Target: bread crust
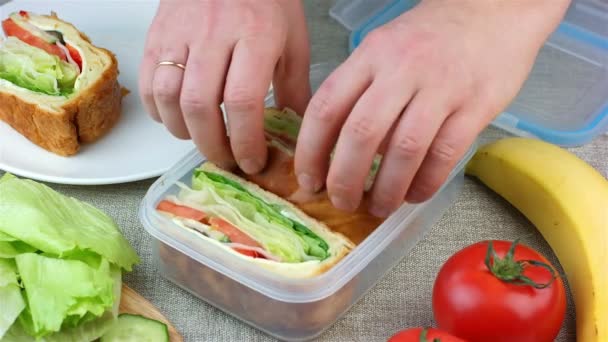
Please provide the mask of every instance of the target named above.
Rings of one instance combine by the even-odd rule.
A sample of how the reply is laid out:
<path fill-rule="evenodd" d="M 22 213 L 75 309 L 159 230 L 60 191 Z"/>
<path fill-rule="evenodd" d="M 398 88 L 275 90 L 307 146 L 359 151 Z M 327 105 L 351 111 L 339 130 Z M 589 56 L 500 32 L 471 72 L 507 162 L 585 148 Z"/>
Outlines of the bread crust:
<path fill-rule="evenodd" d="M 57 108 L 57 111 L 51 111 L 7 92 L 0 91 L 0 119 L 10 126 L 33 143 L 49 151 L 62 156 L 69 156 L 74 155 L 79 151 L 82 144 L 91 143 L 96 141 L 108 133 L 120 119 L 122 110 L 122 89 L 117 79 L 119 73 L 117 60 L 114 54 L 106 49 L 95 46 L 96 50 L 110 57 L 111 65 L 105 69 L 97 80 Z M 90 39 L 80 32 L 81 38 L 91 45 Z M 63 21 L 52 15 L 53 19 L 68 25 L 72 25 Z"/>
<path fill-rule="evenodd" d="M 109 50 L 101 49 L 106 53 L 111 56 L 112 64 L 93 85 L 77 97 L 77 101 L 75 120 L 77 126 L 79 139 L 81 143 L 91 143 L 96 141 L 110 131 L 121 116 L 122 100 L 123 96 L 120 85 L 117 80 L 119 72 L 116 57 Z"/>
<path fill-rule="evenodd" d="M 0 92 L 0 119 L 31 141 L 41 147 L 57 154 L 65 156 L 75 154 L 79 148 L 77 128 L 73 121 L 73 112 L 72 115 L 64 109 L 59 113 L 51 112 L 42 108 L 35 104 L 29 103 L 12 94 Z"/>

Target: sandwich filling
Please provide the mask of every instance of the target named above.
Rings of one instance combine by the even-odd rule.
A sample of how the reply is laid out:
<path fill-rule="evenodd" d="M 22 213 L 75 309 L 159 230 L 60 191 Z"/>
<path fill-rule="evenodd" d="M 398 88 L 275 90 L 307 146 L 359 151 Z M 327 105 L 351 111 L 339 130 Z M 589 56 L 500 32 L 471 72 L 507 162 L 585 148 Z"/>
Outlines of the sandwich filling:
<path fill-rule="evenodd" d="M 295 112 L 287 108 L 281 111 L 273 108 L 266 108 L 264 114 L 264 126 L 267 142 L 271 145 L 281 149 L 285 153 L 292 156 L 295 149 L 298 136 L 301 125 L 302 118 Z"/>
<path fill-rule="evenodd" d="M 0 78 L 10 82 L 17 86 L 35 92 L 53 96 L 67 96 L 74 92 L 76 81 L 81 72 L 82 66 L 82 58 L 77 49 L 66 43 L 61 32 L 54 30 L 43 30 L 31 22 L 29 12 L 22 11 L 12 14 L 1 23 L 6 38 L 0 46 Z"/>
<path fill-rule="evenodd" d="M 264 114 L 264 126 L 267 143 L 272 146 L 276 147 L 289 156 L 293 156 L 302 122 L 302 117 L 292 110 L 287 108 L 281 110 L 274 108 L 266 108 Z M 382 156 L 378 153 L 374 158 L 366 181 L 365 188 L 366 191 L 371 188 L 381 164 Z M 333 159 L 335 150 L 330 153 L 330 159 Z"/>
<path fill-rule="evenodd" d="M 327 259 L 330 255 L 328 243 L 299 220 L 297 216 L 289 206 L 269 202 L 248 190 L 238 182 L 215 172 L 199 168 L 194 171 L 191 188 L 178 182 L 181 189 L 178 195 L 167 197 L 157 205 L 157 210 L 174 218 L 182 225 L 198 232 L 246 256 L 286 263 L 297 263 L 311 261 L 321 261 Z"/>

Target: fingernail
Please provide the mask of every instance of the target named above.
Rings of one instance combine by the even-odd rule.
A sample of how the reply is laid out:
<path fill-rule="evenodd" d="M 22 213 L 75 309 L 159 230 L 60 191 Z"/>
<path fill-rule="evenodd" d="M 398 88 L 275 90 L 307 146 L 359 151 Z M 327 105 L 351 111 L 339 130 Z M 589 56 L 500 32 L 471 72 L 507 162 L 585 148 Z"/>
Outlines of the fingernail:
<path fill-rule="evenodd" d="M 371 214 L 377 217 L 381 218 L 385 218 L 389 216 L 392 211 L 391 209 L 381 205 L 375 204 L 373 204 L 369 210 Z"/>
<path fill-rule="evenodd" d="M 258 172 L 261 168 L 262 166 L 260 162 L 256 159 L 251 158 L 248 158 L 240 160 L 239 165 L 244 172 L 250 174 Z"/>
<path fill-rule="evenodd" d="M 318 183 L 313 177 L 308 174 L 304 173 L 303 173 L 298 176 L 298 182 L 300 186 L 301 187 L 305 190 L 313 192 L 317 192 L 320 187 Z"/>
<path fill-rule="evenodd" d="M 355 209 L 353 203 L 347 199 L 343 198 L 343 197 L 335 195 L 331 197 L 332 204 L 338 209 L 346 211 L 351 211 Z"/>

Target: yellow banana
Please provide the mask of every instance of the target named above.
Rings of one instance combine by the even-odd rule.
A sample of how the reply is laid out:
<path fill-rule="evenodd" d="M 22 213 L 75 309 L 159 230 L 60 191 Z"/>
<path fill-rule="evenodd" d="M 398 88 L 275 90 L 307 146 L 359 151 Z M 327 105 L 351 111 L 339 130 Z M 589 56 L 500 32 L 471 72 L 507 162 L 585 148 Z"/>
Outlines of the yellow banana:
<path fill-rule="evenodd" d="M 595 169 L 567 150 L 540 140 L 525 138 L 505 138 L 481 147 L 467 166 L 466 173 L 476 178 L 500 195 L 523 213 L 536 227 L 552 248 L 566 274 L 576 308 L 576 324 L 577 342 L 608 342 L 608 181 Z"/>

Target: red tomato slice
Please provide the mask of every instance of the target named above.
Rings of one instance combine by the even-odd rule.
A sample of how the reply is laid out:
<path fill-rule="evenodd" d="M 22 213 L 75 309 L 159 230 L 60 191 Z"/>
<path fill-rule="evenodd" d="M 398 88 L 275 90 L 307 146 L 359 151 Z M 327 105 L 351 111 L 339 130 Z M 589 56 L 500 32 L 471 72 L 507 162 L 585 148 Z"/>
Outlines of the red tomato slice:
<path fill-rule="evenodd" d="M 66 44 L 66 48 L 67 48 L 71 57 L 74 61 L 78 65 L 80 70 L 82 70 L 82 58 L 79 53 L 75 48 L 68 44 Z"/>
<path fill-rule="evenodd" d="M 178 205 L 167 200 L 163 200 L 157 205 L 157 210 L 166 212 L 182 218 L 192 219 L 197 221 L 202 222 L 207 218 L 207 215 L 201 211 L 189 207 Z"/>
<path fill-rule="evenodd" d="M 244 255 L 249 256 L 255 258 L 265 258 L 263 255 L 255 251 L 238 248 L 232 248 L 236 251 Z"/>
<path fill-rule="evenodd" d="M 47 42 L 41 38 L 31 33 L 27 30 L 16 24 L 12 19 L 8 18 L 2 22 L 2 27 L 6 36 L 11 36 L 15 37 L 24 42 L 30 45 L 41 49 L 51 54 L 55 55 L 64 60 L 67 61 L 67 57 L 61 48 L 56 45 Z"/>
<path fill-rule="evenodd" d="M 220 218 L 213 217 L 209 221 L 211 226 L 226 235 L 232 242 L 254 247 L 262 247 L 257 242 L 230 223 Z"/>
<path fill-rule="evenodd" d="M 157 210 L 169 213 L 179 217 L 191 219 L 204 223 L 208 223 L 215 229 L 226 235 L 232 242 L 253 247 L 262 247 L 257 242 L 230 223 L 220 218 L 210 218 L 203 212 L 189 207 L 178 205 L 172 202 L 163 199 L 157 206 Z M 238 248 L 232 248 L 236 251 L 244 255 L 256 258 L 265 258 L 263 255 L 255 251 Z"/>

